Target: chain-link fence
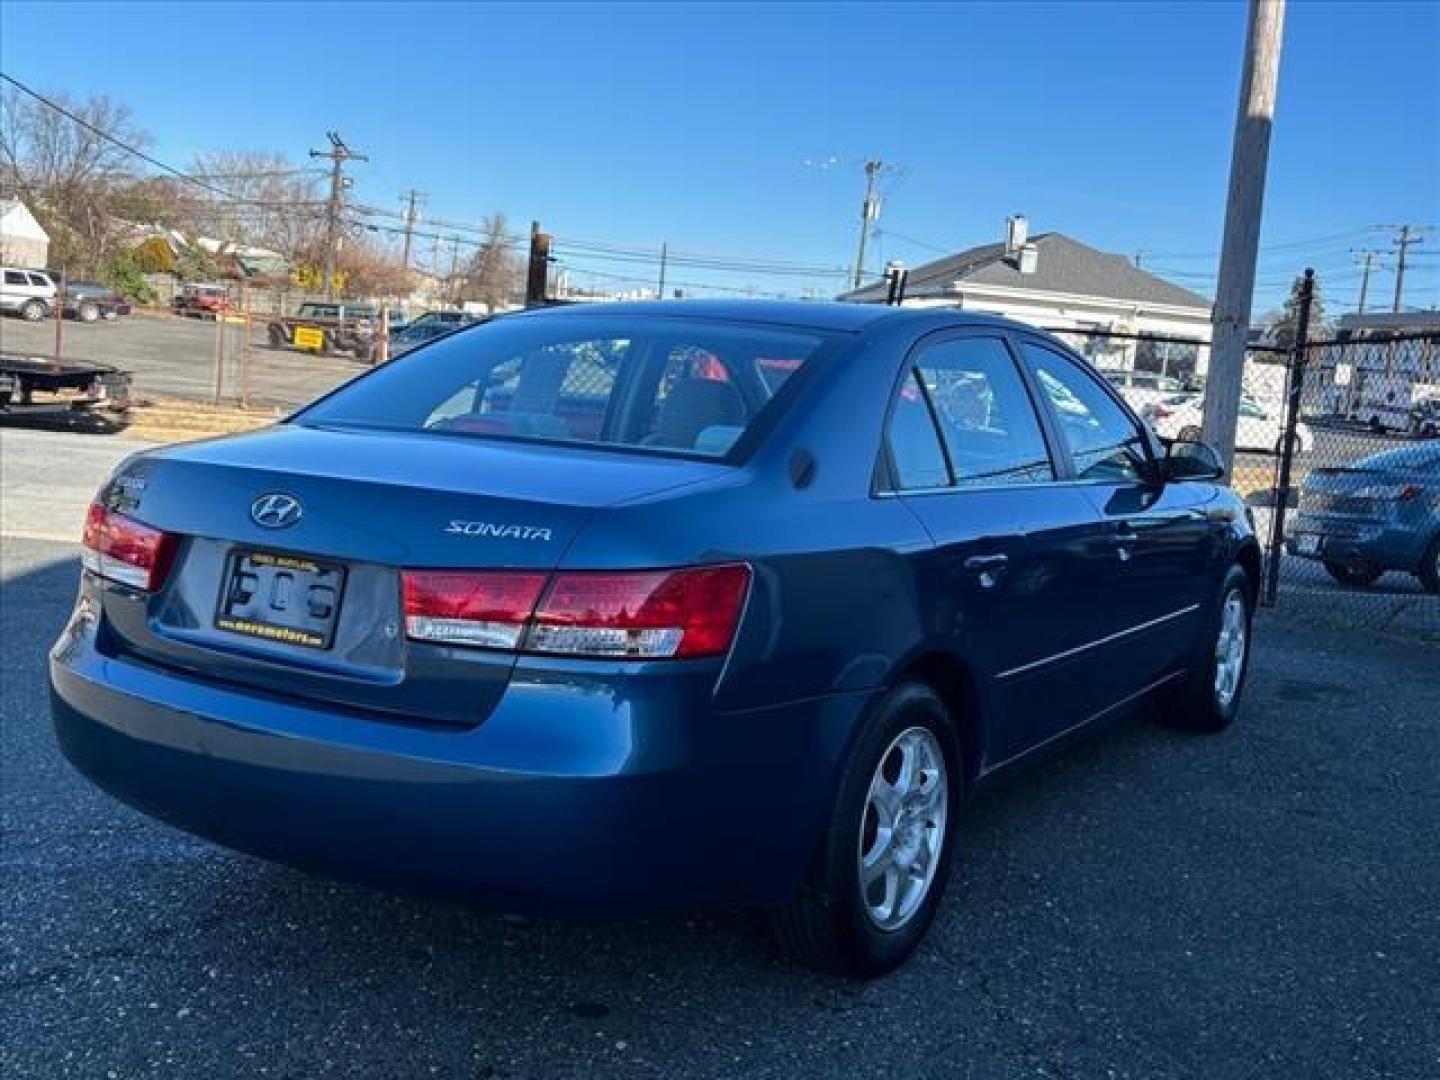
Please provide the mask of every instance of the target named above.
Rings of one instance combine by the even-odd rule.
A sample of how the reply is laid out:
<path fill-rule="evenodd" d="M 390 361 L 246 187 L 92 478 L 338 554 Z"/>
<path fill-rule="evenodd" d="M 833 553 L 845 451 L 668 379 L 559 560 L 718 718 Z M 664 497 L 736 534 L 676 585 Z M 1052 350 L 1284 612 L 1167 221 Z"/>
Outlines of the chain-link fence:
<path fill-rule="evenodd" d="M 1406 334 L 1361 332 L 1308 343 L 1301 352 L 1260 344 L 1246 352 L 1231 484 L 1250 506 L 1267 560 L 1267 603 L 1364 627 L 1440 633 L 1440 332 Z M 1209 348 L 1203 341 L 1100 331 L 1056 331 L 1057 335 L 1087 356 L 1157 433 L 1171 439 L 1200 439 Z M 1298 395 L 1292 428 L 1287 408 L 1292 387 Z"/>

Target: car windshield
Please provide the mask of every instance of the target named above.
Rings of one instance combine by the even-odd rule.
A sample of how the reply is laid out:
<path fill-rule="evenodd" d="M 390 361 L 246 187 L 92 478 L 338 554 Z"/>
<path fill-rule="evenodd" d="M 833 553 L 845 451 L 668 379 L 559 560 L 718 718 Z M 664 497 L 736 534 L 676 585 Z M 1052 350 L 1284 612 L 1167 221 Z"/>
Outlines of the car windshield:
<path fill-rule="evenodd" d="M 832 339 L 822 334 L 790 329 L 672 317 L 551 315 L 504 318 L 450 335 L 339 390 L 298 416 L 299 423 L 632 448 L 724 458 L 757 421 L 775 409 L 772 400 Z"/>

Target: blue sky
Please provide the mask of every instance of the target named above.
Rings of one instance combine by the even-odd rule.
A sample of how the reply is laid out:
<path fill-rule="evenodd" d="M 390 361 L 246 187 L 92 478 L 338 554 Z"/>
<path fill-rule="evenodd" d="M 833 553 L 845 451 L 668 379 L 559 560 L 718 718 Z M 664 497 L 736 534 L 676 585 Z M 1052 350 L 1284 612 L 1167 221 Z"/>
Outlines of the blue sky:
<path fill-rule="evenodd" d="M 1026 212 L 1035 231 L 1058 230 L 1105 250 L 1146 253 L 1147 265 L 1207 294 L 1219 246 L 1245 21 L 1243 4 L 651 5 L 468 6 L 457 4 L 6 4 L 0 11 L 0 65 L 38 90 L 107 94 L 131 106 L 159 158 L 184 166 L 199 149 L 272 149 L 300 159 L 333 127 L 372 160 L 353 166 L 358 200 L 395 209 L 402 188 L 426 189 L 430 215 L 469 222 L 502 210 L 518 230 L 537 217 L 556 237 L 844 268 L 853 258 L 865 156 L 893 161 L 875 257 L 919 261 L 1000 237 L 1007 214 Z M 1318 267 L 1333 311 L 1353 302 L 1359 279 L 1350 248 L 1388 247 L 1391 236 L 1366 227 L 1397 222 L 1440 225 L 1440 5 L 1291 2 L 1288 17 L 1262 245 L 1257 311 L 1274 304 L 1306 262 Z M 670 280 L 787 290 L 840 287 L 840 279 L 672 268 Z M 1406 279 L 1408 301 L 1440 306 L 1440 257 L 1419 255 Z M 652 278 L 653 267 L 571 251 L 565 259 L 579 282 L 592 273 Z M 1379 270 L 1371 293 L 1388 301 L 1393 276 Z M 1440 253 L 1440 232 L 1416 250 Z"/>

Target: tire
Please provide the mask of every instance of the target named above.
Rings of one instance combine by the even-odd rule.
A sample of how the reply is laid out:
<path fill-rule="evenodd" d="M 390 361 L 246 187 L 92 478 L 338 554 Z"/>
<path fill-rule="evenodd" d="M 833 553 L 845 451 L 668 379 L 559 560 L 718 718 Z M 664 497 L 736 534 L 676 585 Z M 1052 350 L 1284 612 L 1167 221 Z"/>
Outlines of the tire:
<path fill-rule="evenodd" d="M 103 311 L 102 316 L 105 321 L 114 321 L 119 318 L 119 314 L 117 310 L 113 308 L 107 308 Z"/>
<path fill-rule="evenodd" d="M 1254 604 L 1258 586 L 1237 563 L 1229 569 L 1205 617 L 1189 672 L 1174 690 L 1161 701 L 1158 719 L 1167 726 L 1192 732 L 1214 733 L 1229 727 L 1237 714 L 1249 672 Z M 1222 659 L 1233 663 L 1238 657 L 1238 668 L 1232 668 L 1223 685 L 1220 679 Z"/>
<path fill-rule="evenodd" d="M 1428 550 L 1417 575 L 1424 588 L 1431 594 L 1440 594 L 1440 535 L 1437 535 Z"/>
<path fill-rule="evenodd" d="M 1177 441 L 1184 442 L 1197 442 L 1201 440 L 1202 432 L 1201 428 L 1193 425 L 1188 425 L 1180 429 L 1177 435 Z"/>
<path fill-rule="evenodd" d="M 45 318 L 47 313 L 47 306 L 42 300 L 32 299 L 25 302 L 20 309 L 20 314 L 26 321 L 37 322 Z"/>
<path fill-rule="evenodd" d="M 270 325 L 267 330 L 267 338 L 270 348 L 275 349 L 284 349 L 288 343 L 283 329 L 277 325 Z"/>
<path fill-rule="evenodd" d="M 812 870 L 794 899 L 770 915 L 771 927 L 783 951 L 800 964 L 829 973 L 870 979 L 894 970 L 913 952 L 932 923 L 949 875 L 963 782 L 958 740 L 945 705 L 928 685 L 902 683 L 883 697 L 865 722 L 848 757 Z M 910 798 L 902 800 L 901 833 L 882 827 L 881 802 L 871 800 L 877 784 L 893 793 L 906 759 L 919 764 Z M 868 893 L 862 885 L 861 861 L 867 853 L 883 850 L 889 871 L 873 880 Z M 896 888 L 886 916 L 884 898 L 890 897 L 892 875 Z M 896 868 L 897 854 L 907 869 Z"/>
<path fill-rule="evenodd" d="M 76 315 L 78 320 L 85 323 L 93 323 L 99 320 L 100 314 L 99 306 L 91 302 L 83 302 L 77 308 Z"/>
<path fill-rule="evenodd" d="M 1384 570 L 1369 563 L 1344 563 L 1325 561 L 1323 565 L 1334 580 L 1343 585 L 1354 588 L 1369 588 L 1382 574 Z"/>

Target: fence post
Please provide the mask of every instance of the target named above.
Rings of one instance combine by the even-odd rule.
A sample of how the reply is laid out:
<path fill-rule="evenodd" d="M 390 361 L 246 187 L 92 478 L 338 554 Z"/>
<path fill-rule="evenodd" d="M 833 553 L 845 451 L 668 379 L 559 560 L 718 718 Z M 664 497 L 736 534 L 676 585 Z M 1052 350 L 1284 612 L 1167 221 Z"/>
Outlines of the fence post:
<path fill-rule="evenodd" d="M 61 361 L 63 354 L 63 346 L 62 341 L 64 310 L 66 299 L 66 278 L 63 270 L 60 275 L 55 297 L 54 351 L 53 355 L 56 362 Z"/>
<path fill-rule="evenodd" d="M 1280 561 L 1282 556 L 1285 521 L 1291 489 L 1291 472 L 1296 441 L 1295 434 L 1299 416 L 1307 359 L 1308 331 L 1315 285 L 1314 268 L 1307 268 L 1303 279 L 1290 369 L 1287 401 L 1277 484 L 1275 494 L 1268 554 L 1266 564 L 1267 577 L 1264 600 L 1269 607 L 1274 605 L 1278 591 Z"/>

